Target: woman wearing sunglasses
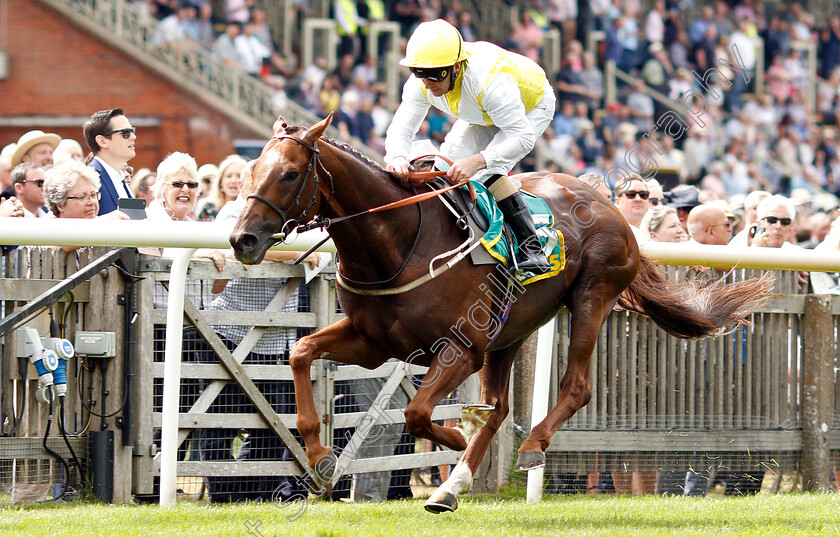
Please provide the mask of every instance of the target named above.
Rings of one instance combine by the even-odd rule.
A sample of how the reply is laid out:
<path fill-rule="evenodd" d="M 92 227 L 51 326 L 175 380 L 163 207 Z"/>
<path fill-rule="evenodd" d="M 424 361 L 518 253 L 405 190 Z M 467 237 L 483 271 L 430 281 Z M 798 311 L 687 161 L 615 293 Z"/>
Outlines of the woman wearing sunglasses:
<path fill-rule="evenodd" d="M 199 188 L 197 165 L 195 159 L 187 153 L 175 152 L 168 155 L 157 167 L 157 179 L 154 185 L 154 198 L 146 210 L 148 218 L 155 220 L 192 221 L 191 212 L 195 202 Z M 212 259 L 218 270 L 222 270 L 225 263 L 225 254 L 219 250 L 198 249 L 193 257 L 203 257 Z M 162 254 L 165 258 L 170 256 L 165 248 Z"/>
<path fill-rule="evenodd" d="M 199 186 L 196 163 L 193 157 L 185 153 L 175 152 L 167 156 L 159 165 L 157 169 L 157 179 L 154 186 L 155 196 L 147 209 L 148 216 L 152 219 L 170 219 L 176 221 L 187 221 L 192 220 L 190 213 L 195 203 Z"/>
<path fill-rule="evenodd" d="M 555 96 L 543 70 L 532 60 L 485 42 L 465 43 L 457 29 L 445 21 L 439 19 L 420 24 L 409 39 L 405 58 L 399 62 L 413 73 L 403 88 L 402 101 L 386 134 L 386 161 L 388 169 L 404 182 L 408 181 L 409 161 L 412 143 L 431 105 L 457 119 L 441 147 L 441 154 L 454 162 L 446 176 L 453 182 L 474 178 L 482 182 L 494 197 L 522 247 L 518 256 L 520 269 L 541 274 L 550 267 L 536 240 L 527 240 L 535 235 L 534 225 L 517 185 L 506 174 L 531 150 L 552 119 L 555 107 Z"/>

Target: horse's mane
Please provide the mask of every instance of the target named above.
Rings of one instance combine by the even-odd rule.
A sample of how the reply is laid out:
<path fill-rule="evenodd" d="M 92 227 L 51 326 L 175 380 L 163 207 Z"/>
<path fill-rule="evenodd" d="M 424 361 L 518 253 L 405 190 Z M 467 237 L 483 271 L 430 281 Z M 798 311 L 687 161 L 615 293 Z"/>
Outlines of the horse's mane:
<path fill-rule="evenodd" d="M 322 135 L 322 140 L 325 141 L 334 147 L 349 154 L 367 166 L 373 173 L 381 173 L 385 171 L 379 164 L 361 153 L 356 149 L 344 142 L 340 142 Z M 291 126 L 286 128 L 286 134 L 294 134 L 299 132 L 309 130 L 305 127 L 301 126 Z"/>

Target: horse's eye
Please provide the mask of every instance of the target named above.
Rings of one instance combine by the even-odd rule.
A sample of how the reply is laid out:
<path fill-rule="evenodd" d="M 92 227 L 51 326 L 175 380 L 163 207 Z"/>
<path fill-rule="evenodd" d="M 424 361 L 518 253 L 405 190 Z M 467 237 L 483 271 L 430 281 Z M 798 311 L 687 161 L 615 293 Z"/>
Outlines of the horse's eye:
<path fill-rule="evenodd" d="M 296 170 L 292 170 L 285 175 L 283 179 L 284 181 L 288 181 L 290 182 L 295 181 L 300 177 L 300 173 Z"/>

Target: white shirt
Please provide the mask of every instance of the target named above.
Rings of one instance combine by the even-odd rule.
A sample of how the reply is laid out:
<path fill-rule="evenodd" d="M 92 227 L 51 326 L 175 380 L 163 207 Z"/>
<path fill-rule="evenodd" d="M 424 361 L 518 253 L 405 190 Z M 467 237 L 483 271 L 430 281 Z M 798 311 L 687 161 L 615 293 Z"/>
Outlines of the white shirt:
<path fill-rule="evenodd" d="M 167 43 L 174 42 L 183 41 L 185 37 L 184 25 L 180 18 L 175 13 L 164 18 L 158 25 L 150 41 L 151 46 L 155 47 L 163 45 Z"/>
<path fill-rule="evenodd" d="M 130 188 L 124 181 L 126 176 L 123 171 L 119 171 L 115 169 L 99 157 L 97 156 L 93 158 L 100 163 L 108 174 L 114 188 L 117 193 L 119 198 L 123 199 L 132 197 L 127 190 Z"/>
<path fill-rule="evenodd" d="M 645 237 L 642 232 L 641 229 L 634 225 L 628 223 L 633 233 L 638 245 L 640 246 L 649 241 L 649 237 Z"/>
<path fill-rule="evenodd" d="M 240 193 L 234 200 L 226 203 L 219 211 L 215 219 L 215 222 L 226 222 L 230 221 L 231 224 L 235 223 L 246 204 L 246 199 Z"/>
<path fill-rule="evenodd" d="M 405 84 L 400 105 L 387 132 L 385 163 L 398 156 L 407 157 L 410 153 L 411 144 L 431 106 L 472 125 L 496 126 L 500 131 L 481 153 L 485 160 L 487 169 L 503 168 L 512 169 L 515 164 L 531 151 L 541 133 L 537 133 L 526 115 L 523 88 L 527 88 L 531 96 L 540 94 L 543 100 L 536 103 L 533 109 L 550 104 L 553 112 L 553 91 L 542 70 L 537 64 L 520 55 L 515 55 L 489 42 L 464 43 L 468 59 L 451 92 L 438 97 L 424 91 L 423 81 L 412 75 Z M 519 72 L 520 80 L 515 79 L 511 71 L 497 68 L 507 63 Z"/>
<path fill-rule="evenodd" d="M 733 47 L 737 50 L 738 57 L 734 57 L 730 61 L 740 67 L 740 63 L 743 62 L 743 66 L 747 69 L 751 71 L 755 69 L 756 61 L 755 43 L 753 39 L 747 35 L 737 30 L 730 35 L 728 43 L 728 49 L 730 53 L 734 54 Z M 740 73 L 735 73 L 735 76 L 745 76 Z"/>
<path fill-rule="evenodd" d="M 264 58 L 270 57 L 271 53 L 260 41 L 255 35 L 247 36 L 249 35 L 241 34 L 234 39 L 234 44 L 239 56 L 240 65 L 243 71 L 251 75 L 259 74 L 262 68 Z"/>
<path fill-rule="evenodd" d="M 36 213 L 32 213 L 25 208 L 23 208 L 23 216 L 32 218 L 33 217 L 40 218 L 49 216 L 49 214 L 43 206 L 42 206 L 37 209 Z"/>

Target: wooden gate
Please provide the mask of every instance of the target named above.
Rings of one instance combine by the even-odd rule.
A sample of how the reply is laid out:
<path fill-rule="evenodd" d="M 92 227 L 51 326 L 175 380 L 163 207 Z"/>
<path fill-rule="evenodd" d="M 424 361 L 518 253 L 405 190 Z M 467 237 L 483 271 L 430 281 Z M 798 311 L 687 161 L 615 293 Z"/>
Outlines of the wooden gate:
<path fill-rule="evenodd" d="M 203 484 L 200 478 L 243 479 L 265 476 L 302 476 L 306 463 L 305 453 L 294 433 L 296 417 L 293 412 L 277 413 L 278 397 L 291 397 L 291 393 L 262 393 L 258 383 L 284 383 L 289 391 L 293 373 L 287 362 L 276 365 L 242 363 L 268 326 L 313 331 L 327 326 L 340 318 L 335 295 L 333 274 L 328 272 L 311 280 L 308 311 L 280 311 L 301 282 L 302 268 L 269 261 L 247 269 L 231 260 L 220 274 L 209 260 L 193 260 L 189 268 L 185 306 L 185 334 L 204 340 L 218 360 L 215 364 L 191 357 L 190 342 L 185 338 L 182 366 L 181 414 L 179 420 L 179 487 L 187 494 L 201 494 Z M 455 463 L 461 454 L 411 439 L 405 454 L 395 454 L 368 449 L 385 429 L 402 431 L 405 422 L 402 410 L 416 391 L 413 379 L 426 369 L 393 360 L 372 371 L 319 359 L 312 367 L 312 382 L 319 414 L 323 417 L 321 440 L 326 445 L 333 445 L 339 455 L 337 466 L 349 475 L 405 469 L 444 467 Z M 138 386 L 138 407 L 153 410 L 144 414 L 139 425 L 133 468 L 134 494 L 155 495 L 160 466 L 155 457 L 159 437 L 156 431 L 161 425 L 160 389 L 163 373 L 161 333 L 166 320 L 165 301 L 160 293 L 169 278 L 170 261 L 142 255 L 138 274 L 145 278 L 138 286 Z M 290 278 L 264 311 L 203 311 L 213 299 L 213 282 L 222 278 Z M 279 438 L 292 456 L 285 460 L 236 460 L 236 438 L 229 458 L 226 452 L 223 460 L 203 460 L 199 452 L 206 443 L 207 431 L 244 430 L 238 441 L 267 429 Z M 473 377 L 448 400 L 434 409 L 433 420 L 454 420 L 460 418 L 461 403 L 478 401 L 477 378 Z M 241 408 L 224 409 L 219 396 L 231 380 L 236 382 L 254 409 L 243 413 Z M 230 350 L 212 327 L 221 325 L 249 327 L 249 332 L 238 346 Z M 353 483 L 347 478 L 342 485 L 337 474 L 333 486 L 346 494 Z"/>

